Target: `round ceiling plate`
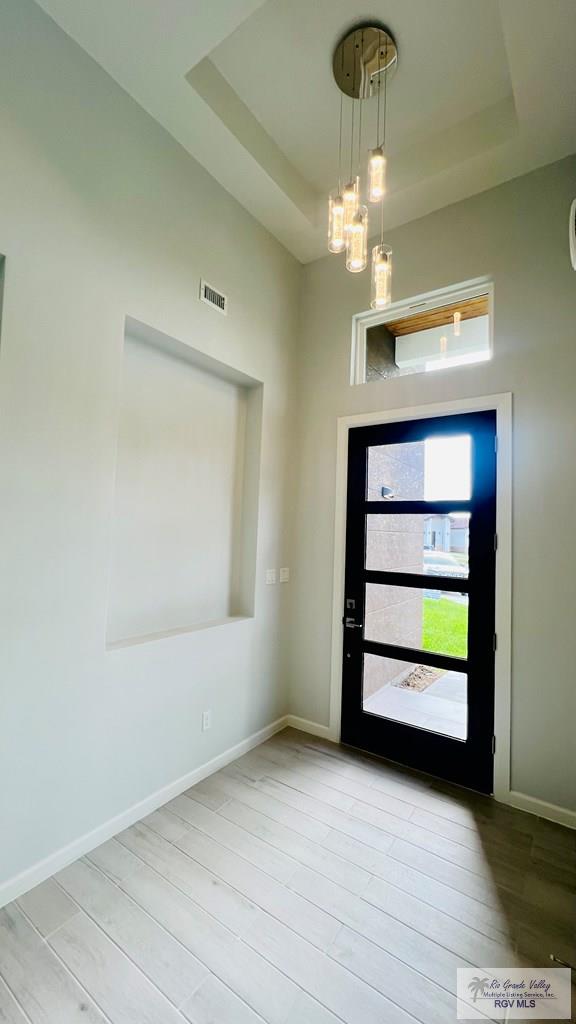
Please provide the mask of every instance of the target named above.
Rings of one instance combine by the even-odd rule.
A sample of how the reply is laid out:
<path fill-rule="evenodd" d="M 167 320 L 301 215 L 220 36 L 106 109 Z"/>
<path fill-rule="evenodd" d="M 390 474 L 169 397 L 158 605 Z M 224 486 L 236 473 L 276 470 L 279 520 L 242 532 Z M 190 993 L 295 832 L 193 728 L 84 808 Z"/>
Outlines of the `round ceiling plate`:
<path fill-rule="evenodd" d="M 383 76 L 396 66 L 398 57 L 395 39 L 385 27 L 372 24 L 367 24 L 353 29 L 344 36 L 335 49 L 333 59 L 333 73 L 337 84 L 343 93 L 352 98 L 366 99 L 377 93 L 379 81 L 383 81 Z"/>

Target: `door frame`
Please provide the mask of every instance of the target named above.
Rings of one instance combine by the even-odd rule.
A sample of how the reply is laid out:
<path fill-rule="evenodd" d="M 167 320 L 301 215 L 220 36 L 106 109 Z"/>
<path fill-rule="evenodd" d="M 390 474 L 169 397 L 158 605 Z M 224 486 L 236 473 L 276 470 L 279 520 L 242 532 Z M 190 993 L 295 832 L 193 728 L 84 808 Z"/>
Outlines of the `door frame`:
<path fill-rule="evenodd" d="M 342 620 L 345 594 L 346 518 L 348 455 L 348 435 L 350 428 L 413 419 L 422 419 L 447 415 L 492 410 L 496 411 L 498 444 L 497 461 L 496 526 L 498 538 L 498 548 L 496 564 L 495 623 L 496 632 L 494 733 L 496 744 L 494 759 L 494 798 L 506 801 L 510 792 L 511 672 L 511 587 L 512 565 L 512 393 L 501 393 L 410 407 L 404 407 L 343 417 L 337 420 L 337 444 L 333 600 L 329 738 L 339 742 L 341 727 L 343 636 Z"/>

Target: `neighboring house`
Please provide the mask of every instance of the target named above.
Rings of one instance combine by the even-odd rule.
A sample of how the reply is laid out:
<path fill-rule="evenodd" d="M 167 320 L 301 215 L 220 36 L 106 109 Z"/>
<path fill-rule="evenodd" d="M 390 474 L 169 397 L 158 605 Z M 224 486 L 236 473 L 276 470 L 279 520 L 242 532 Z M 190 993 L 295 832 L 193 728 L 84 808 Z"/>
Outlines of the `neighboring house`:
<path fill-rule="evenodd" d="M 468 549 L 468 540 L 469 522 L 467 518 L 462 516 L 440 515 L 431 515 L 425 519 L 424 542 L 425 549 L 430 550 L 465 553 Z"/>

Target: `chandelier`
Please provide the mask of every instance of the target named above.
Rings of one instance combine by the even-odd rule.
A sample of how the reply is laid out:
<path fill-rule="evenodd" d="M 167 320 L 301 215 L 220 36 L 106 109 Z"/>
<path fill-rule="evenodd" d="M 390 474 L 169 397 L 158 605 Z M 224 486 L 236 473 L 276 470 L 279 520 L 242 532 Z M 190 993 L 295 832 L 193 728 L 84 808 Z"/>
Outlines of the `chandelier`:
<path fill-rule="evenodd" d="M 386 143 L 387 76 L 397 64 L 397 47 L 392 35 L 382 26 L 367 24 L 356 28 L 346 34 L 335 49 L 333 59 L 333 74 L 341 93 L 340 106 L 338 159 L 338 188 L 329 198 L 328 248 L 331 253 L 345 253 L 346 270 L 357 274 L 368 266 L 369 207 L 374 208 L 379 218 L 380 241 L 371 250 L 371 306 L 376 309 L 385 308 L 391 301 L 392 250 L 384 241 L 384 208 L 387 164 Z M 376 101 L 376 125 L 373 146 L 368 152 L 365 177 L 363 172 L 362 134 L 363 102 L 369 99 Z M 344 151 L 344 133 L 349 134 L 349 162 Z M 344 104 L 349 99 L 349 120 Z M 348 180 L 343 184 L 346 167 Z"/>

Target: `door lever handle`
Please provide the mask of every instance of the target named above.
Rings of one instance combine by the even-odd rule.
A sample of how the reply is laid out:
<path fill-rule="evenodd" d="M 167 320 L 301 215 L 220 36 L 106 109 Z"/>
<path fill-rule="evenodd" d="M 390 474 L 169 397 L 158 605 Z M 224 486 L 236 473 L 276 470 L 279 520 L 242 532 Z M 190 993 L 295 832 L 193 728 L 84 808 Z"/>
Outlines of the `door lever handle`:
<path fill-rule="evenodd" d="M 362 629 L 364 624 L 360 623 L 356 623 L 352 617 L 346 617 L 344 623 L 346 628 L 355 628 Z"/>

